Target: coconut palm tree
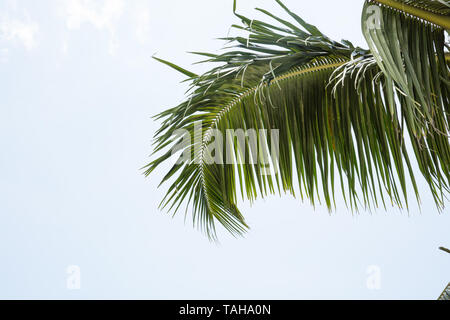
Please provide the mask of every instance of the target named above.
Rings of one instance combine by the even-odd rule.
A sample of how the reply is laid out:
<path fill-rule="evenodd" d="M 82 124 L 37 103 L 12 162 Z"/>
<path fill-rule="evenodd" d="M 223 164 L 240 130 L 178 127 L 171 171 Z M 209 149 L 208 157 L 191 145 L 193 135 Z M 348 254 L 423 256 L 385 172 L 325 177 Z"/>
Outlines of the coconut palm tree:
<path fill-rule="evenodd" d="M 172 181 L 160 206 L 176 213 L 182 205 L 192 209 L 193 222 L 211 238 L 216 239 L 216 221 L 234 235 L 243 234 L 249 228 L 237 206 L 238 197 L 246 198 L 252 202 L 259 196 L 287 193 L 309 200 L 312 204 L 323 203 L 331 210 L 335 208 L 335 196 L 340 190 L 349 209 L 355 210 L 392 205 L 407 209 L 411 194 L 420 202 L 419 192 L 415 177 L 419 172 L 428 184 L 438 209 L 442 210 L 450 190 L 450 147 L 449 138 L 450 108 L 449 45 L 445 39 L 450 26 L 450 6 L 447 0 L 377 0 L 365 1 L 362 12 L 362 31 L 370 49 L 356 47 L 348 41 L 334 41 L 291 11 L 281 1 L 275 0 L 286 12 L 286 18 L 281 18 L 263 9 L 256 9 L 274 22 L 251 19 L 237 13 L 235 0 L 234 13 L 242 23 L 232 26 L 244 35 L 222 38 L 230 44 L 224 54 L 195 52 L 206 62 L 214 65 L 209 72 L 198 75 L 162 59 L 156 59 L 183 73 L 190 85 L 187 101 L 156 116 L 162 123 L 161 128 L 155 133 L 154 158 L 145 168 L 145 174 L 150 175 L 158 166 L 177 154 L 178 160 L 160 182 Z M 228 134 L 230 129 L 255 130 L 258 149 L 255 153 L 251 138 L 235 139 L 233 134 L 224 144 L 212 143 L 220 140 L 216 133 Z M 418 170 L 413 170 L 413 161 L 417 164 Z"/>

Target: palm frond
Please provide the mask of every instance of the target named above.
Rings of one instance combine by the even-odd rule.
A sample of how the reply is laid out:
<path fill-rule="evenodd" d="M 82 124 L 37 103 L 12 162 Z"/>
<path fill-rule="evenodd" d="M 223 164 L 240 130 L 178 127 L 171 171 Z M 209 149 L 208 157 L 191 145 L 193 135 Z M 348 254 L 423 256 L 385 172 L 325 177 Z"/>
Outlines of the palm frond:
<path fill-rule="evenodd" d="M 446 17 L 446 21 L 450 21 L 450 10 L 445 4 L 435 1 L 380 1 L 366 1 L 363 11 L 362 24 L 363 32 L 368 42 L 372 54 L 387 82 L 387 99 L 392 103 L 395 95 L 400 104 L 402 114 L 406 123 L 419 167 L 429 184 L 435 197 L 449 187 L 450 179 L 450 158 L 449 129 L 450 119 L 449 72 L 445 51 L 445 30 L 441 27 L 410 14 L 405 6 L 411 6 Z M 396 2 L 402 5 L 394 9 L 384 5 L 374 14 L 373 5 L 379 3 Z M 373 18 L 377 19 L 375 26 Z"/>
<path fill-rule="evenodd" d="M 448 103 L 447 74 L 442 78 L 442 57 L 436 51 L 426 53 L 428 60 L 433 60 L 436 73 L 430 76 L 422 72 L 420 79 L 425 81 L 433 94 L 431 98 L 407 85 L 417 99 L 422 95 L 430 114 L 429 123 L 418 122 L 421 106 L 399 92 L 403 89 L 397 82 L 403 83 L 402 76 L 394 77 L 388 72 L 394 67 L 385 64 L 382 56 L 354 46 L 348 41 L 334 41 L 296 15 L 277 0 L 293 21 L 282 19 L 263 9 L 256 9 L 274 20 L 276 24 L 250 19 L 235 12 L 243 24 L 232 26 L 248 35 L 223 38 L 231 45 L 224 54 L 195 53 L 206 58 L 202 63 L 215 63 L 219 65 L 200 76 L 163 60 L 161 61 L 186 75 L 191 83 L 188 99 L 177 107 L 164 111 L 156 117 L 162 121 L 162 125 L 155 135 L 154 152 L 160 155 L 145 167 L 145 174 L 149 175 L 161 164 L 180 152 L 180 160 L 190 157 L 188 161 L 178 161 L 169 171 L 162 182 L 173 181 L 160 206 L 176 213 L 182 205 L 192 209 L 193 222 L 212 239 L 216 238 L 215 222 L 218 222 L 234 235 L 244 234 L 248 228 L 244 218 L 237 207 L 238 195 L 251 201 L 275 193 L 289 193 L 315 203 L 323 201 L 330 210 L 334 208 L 335 186 L 335 172 L 339 179 L 339 185 L 349 207 L 353 209 L 391 205 L 408 206 L 407 183 L 411 182 L 417 199 L 419 195 L 406 146 L 405 130 L 409 132 L 416 157 L 422 172 L 430 186 L 438 207 L 442 207 L 449 183 L 450 149 L 444 135 L 432 134 L 417 134 L 430 126 L 436 131 L 448 132 Z M 435 41 L 427 43 L 435 48 L 442 43 L 439 35 L 433 31 Z M 231 128 L 253 133 L 236 138 Z M 370 48 L 378 48 L 376 41 Z M 212 143 L 222 140 L 223 144 Z"/>
<path fill-rule="evenodd" d="M 386 1 L 370 0 L 365 3 L 362 19 L 362 29 L 373 55 L 389 82 L 393 81 L 397 88 L 405 98 L 408 107 L 406 110 L 408 118 L 412 125 L 412 131 L 415 136 L 423 136 L 428 132 L 437 131 L 447 135 L 449 128 L 449 114 L 450 108 L 448 87 L 449 81 L 449 72 L 445 56 L 445 31 L 441 26 L 437 26 L 426 20 L 419 19 L 405 11 L 382 5 L 378 11 L 373 10 L 374 4 L 385 3 L 398 3 L 400 8 L 410 5 L 411 1 Z M 438 14 L 450 22 L 450 12 L 446 6 L 436 1 L 429 0 L 427 1 L 415 1 L 413 8 L 420 8 L 429 12 L 440 10 Z"/>
<path fill-rule="evenodd" d="M 247 38 L 242 37 L 224 38 L 227 42 L 235 42 L 234 48 L 221 55 L 205 53 L 196 53 L 208 57 L 204 62 L 221 64 L 206 73 L 193 79 L 189 99 L 177 107 L 161 113 L 157 118 L 164 120 L 161 129 L 156 133 L 155 153 L 168 148 L 165 153 L 146 166 L 147 175 L 176 152 L 189 150 L 193 155 L 190 163 L 176 164 L 162 181 L 166 181 L 178 174 L 178 178 L 173 182 L 161 204 L 162 209 L 167 207 L 176 211 L 185 199 L 188 205 L 192 200 L 194 209 L 193 217 L 196 224 L 206 231 L 211 238 L 215 238 L 214 223 L 216 219 L 234 234 L 243 233 L 247 227 L 243 218 L 236 207 L 234 180 L 230 176 L 226 179 L 218 179 L 219 172 L 227 170 L 228 174 L 233 174 L 227 166 L 206 164 L 205 153 L 208 136 L 212 129 L 222 126 L 222 118 L 233 105 L 241 105 L 243 101 L 255 101 L 256 93 L 269 86 L 274 86 L 282 79 L 293 76 L 303 65 L 307 70 L 310 63 L 311 72 L 329 68 L 320 66 L 328 63 L 330 70 L 350 57 L 353 47 L 349 42 L 343 43 L 332 41 L 314 27 L 294 15 L 297 25 L 279 18 L 262 9 L 258 10 L 279 21 L 280 26 L 275 26 L 265 22 L 250 19 L 236 13 L 244 25 L 234 27 L 249 33 Z M 180 147 L 181 139 L 173 135 L 178 129 L 187 130 L 193 138 L 195 134 L 196 124 L 201 122 L 201 138 L 187 145 Z M 241 179 L 247 179 L 246 186 L 254 188 L 255 184 L 247 165 L 245 175 Z M 255 190 L 247 189 L 249 197 Z"/>

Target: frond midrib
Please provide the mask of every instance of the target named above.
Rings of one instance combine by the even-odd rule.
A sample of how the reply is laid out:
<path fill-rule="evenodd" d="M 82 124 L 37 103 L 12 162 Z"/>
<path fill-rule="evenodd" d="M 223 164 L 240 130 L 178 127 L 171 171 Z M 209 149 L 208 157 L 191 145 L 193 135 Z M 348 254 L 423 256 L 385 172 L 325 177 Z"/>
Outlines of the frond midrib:
<path fill-rule="evenodd" d="M 403 3 L 393 0 L 370 0 L 370 2 L 374 2 L 403 12 L 413 16 L 417 18 L 425 20 L 429 22 L 450 31 L 450 20 L 447 16 L 424 9 L 407 4 Z"/>

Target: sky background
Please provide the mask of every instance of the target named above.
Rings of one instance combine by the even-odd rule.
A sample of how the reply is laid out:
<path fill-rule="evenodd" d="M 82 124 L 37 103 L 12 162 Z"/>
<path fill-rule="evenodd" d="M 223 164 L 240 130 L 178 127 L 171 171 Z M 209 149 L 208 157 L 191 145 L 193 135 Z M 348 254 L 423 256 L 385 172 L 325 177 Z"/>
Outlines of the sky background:
<path fill-rule="evenodd" d="M 437 249 L 442 245 L 450 246 L 450 211 L 439 215 L 426 185 L 421 180 L 422 210 L 413 204 L 410 212 L 389 209 L 352 215 L 339 199 L 337 211 L 330 215 L 324 206 L 313 207 L 287 196 L 259 200 L 252 206 L 245 202 L 240 205 L 252 229 L 244 239 L 235 239 L 220 231 L 220 244 L 211 243 L 180 215 L 173 217 L 157 209 L 167 187 L 157 188 L 167 166 L 146 179 L 139 169 L 149 161 L 152 137 L 159 125 L 150 117 L 180 103 L 187 88 L 182 76 L 151 59 L 152 54 L 175 62 L 198 73 L 205 70 L 204 66 L 191 66 L 197 59 L 186 51 L 218 51 L 224 44 L 214 39 L 228 35 L 230 24 L 239 22 L 232 14 L 232 0 L 173 0 L 169 1 L 125 0 L 0 0 L 0 298 L 79 299 L 308 299 L 436 299 L 450 280 L 450 257 Z M 360 29 L 361 0 L 340 2 L 331 0 L 302 1 L 285 0 L 287 6 L 335 40 L 347 39 L 366 48 Z M 277 14 L 283 14 L 274 1 L 240 0 L 237 9 L 248 16 L 260 17 L 253 7 L 263 7 Z M 66 285 L 73 276 L 67 273 L 68 266 L 78 266 L 80 273 L 80 289 Z M 370 286 L 375 276 L 379 285 Z"/>

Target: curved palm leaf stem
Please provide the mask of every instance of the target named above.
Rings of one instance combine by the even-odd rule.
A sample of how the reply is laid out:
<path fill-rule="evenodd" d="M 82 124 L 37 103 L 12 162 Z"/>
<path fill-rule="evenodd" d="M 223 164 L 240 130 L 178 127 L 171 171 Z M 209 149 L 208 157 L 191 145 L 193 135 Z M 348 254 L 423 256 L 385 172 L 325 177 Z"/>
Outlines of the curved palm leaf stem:
<path fill-rule="evenodd" d="M 201 162 L 200 166 L 202 185 L 205 195 L 207 207 L 211 211 L 208 199 L 206 184 L 204 176 L 204 165 L 205 167 L 204 155 L 207 145 L 211 137 L 212 131 L 217 125 L 225 114 L 227 113 L 244 98 L 256 92 L 260 86 L 260 85 L 248 89 L 242 93 L 230 102 L 216 117 L 211 125 L 206 132 L 202 142 L 201 153 Z M 345 64 L 348 61 L 342 61 L 340 62 L 330 63 L 299 70 L 288 72 L 273 79 L 271 83 L 277 83 L 286 79 L 303 75 L 309 73 L 330 69 L 337 68 Z M 269 86 L 266 82 L 263 86 Z"/>
<path fill-rule="evenodd" d="M 371 2 L 375 2 L 386 6 L 391 8 L 396 9 L 408 14 L 427 21 L 445 29 L 450 30 L 450 21 L 449 17 L 439 14 L 410 5 L 398 2 L 394 0 L 370 0 Z"/>

